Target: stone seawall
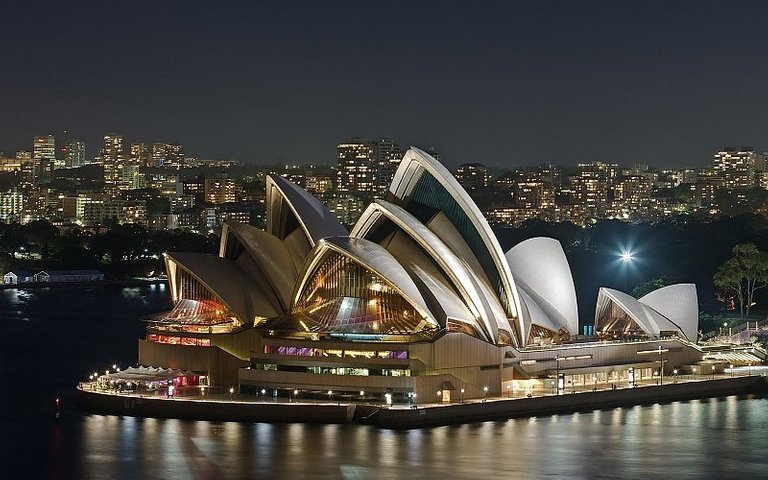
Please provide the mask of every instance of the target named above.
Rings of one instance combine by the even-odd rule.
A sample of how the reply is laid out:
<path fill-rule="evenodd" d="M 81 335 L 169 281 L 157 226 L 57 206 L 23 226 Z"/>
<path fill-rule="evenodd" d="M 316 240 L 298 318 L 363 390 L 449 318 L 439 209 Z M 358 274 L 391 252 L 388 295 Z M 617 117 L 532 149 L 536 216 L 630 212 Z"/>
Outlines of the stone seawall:
<path fill-rule="evenodd" d="M 211 401 L 130 396 L 96 392 L 78 389 L 76 395 L 78 405 L 88 411 L 115 415 L 198 420 L 284 423 L 365 423 L 383 428 L 404 429 L 532 416 L 556 414 L 666 402 L 752 393 L 768 392 L 768 382 L 764 376 L 750 376 L 643 387 L 528 398 L 500 399 L 443 405 L 429 405 L 411 409 L 403 408 L 385 408 L 375 405 L 316 403 L 288 403 L 225 401 Z"/>
<path fill-rule="evenodd" d="M 368 418 L 369 422 L 383 428 L 403 429 L 542 415 L 547 415 L 658 403 L 752 393 L 761 393 L 768 390 L 768 383 L 764 377 L 750 376 L 643 387 L 539 397 L 456 404 L 410 410 L 382 409 Z"/>
<path fill-rule="evenodd" d="M 77 405 L 90 412 L 141 417 L 170 418 L 197 420 L 285 423 L 350 423 L 353 419 L 354 405 L 274 403 L 262 402 L 226 402 L 129 396 L 87 391 L 78 389 L 76 393 Z"/>

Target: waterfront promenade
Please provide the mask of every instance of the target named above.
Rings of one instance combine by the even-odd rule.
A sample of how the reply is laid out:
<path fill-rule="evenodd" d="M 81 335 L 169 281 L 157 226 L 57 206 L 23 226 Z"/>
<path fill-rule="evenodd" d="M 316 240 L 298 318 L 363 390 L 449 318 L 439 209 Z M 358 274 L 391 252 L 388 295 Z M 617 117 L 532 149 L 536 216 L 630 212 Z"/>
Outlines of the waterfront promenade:
<path fill-rule="evenodd" d="M 200 391 L 198 395 L 169 398 L 158 393 L 152 394 L 123 393 L 100 388 L 94 383 L 83 383 L 78 387 L 77 396 L 78 404 L 86 410 L 101 413 L 150 417 L 206 420 L 287 423 L 366 423 L 386 428 L 411 428 L 519 417 L 543 415 L 722 396 L 764 392 L 768 387 L 765 376 L 720 374 L 691 376 L 665 379 L 665 383 L 645 382 L 634 387 L 569 390 L 560 395 L 544 392 L 535 392 L 533 396 L 520 395 L 474 399 L 449 403 L 423 403 L 388 406 L 376 403 L 354 402 L 331 396 L 328 401 L 317 401 L 294 398 L 288 399 L 235 394 L 224 391 L 213 393 Z"/>

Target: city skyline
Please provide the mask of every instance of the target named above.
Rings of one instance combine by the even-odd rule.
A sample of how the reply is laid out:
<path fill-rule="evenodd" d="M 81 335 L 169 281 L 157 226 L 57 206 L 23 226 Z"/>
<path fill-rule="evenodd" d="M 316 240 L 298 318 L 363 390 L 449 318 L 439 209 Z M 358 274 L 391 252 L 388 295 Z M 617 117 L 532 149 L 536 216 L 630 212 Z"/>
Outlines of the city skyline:
<path fill-rule="evenodd" d="M 10 7 L 5 69 L 13 74 L 0 79 L 0 91 L 16 92 L 3 98 L 1 150 L 8 154 L 27 145 L 32 135 L 69 133 L 95 146 L 105 131 L 116 131 L 138 141 L 175 140 L 203 158 L 233 158 L 254 163 L 334 163 L 334 141 L 352 134 L 398 138 L 406 145 L 438 145 L 451 167 L 468 161 L 509 168 L 546 162 L 568 166 L 599 160 L 627 165 L 642 163 L 672 167 L 708 165 L 711 151 L 726 145 L 759 147 L 766 139 L 765 97 L 760 80 L 768 68 L 763 53 L 766 41 L 760 33 L 767 11 L 763 4 L 743 3 L 736 8 L 715 3 L 618 5 L 610 4 L 485 5 L 481 7 L 436 4 L 349 5 L 342 15 L 324 6 L 305 4 L 260 4 L 214 13 L 199 4 L 153 5 L 151 11 L 24 2 Z M 41 35 L 25 35 L 31 23 Z"/>

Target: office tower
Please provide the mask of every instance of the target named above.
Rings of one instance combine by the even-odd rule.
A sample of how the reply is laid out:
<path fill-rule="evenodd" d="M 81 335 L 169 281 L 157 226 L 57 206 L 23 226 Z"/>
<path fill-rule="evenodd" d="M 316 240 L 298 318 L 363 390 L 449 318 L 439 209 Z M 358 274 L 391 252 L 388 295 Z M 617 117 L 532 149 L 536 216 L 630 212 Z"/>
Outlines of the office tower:
<path fill-rule="evenodd" d="M 123 146 L 123 139 L 122 135 L 112 133 L 104 136 L 104 142 L 101 154 L 101 160 L 104 170 L 105 193 L 112 197 L 116 197 L 119 193 L 122 177 L 122 168 L 125 161 Z"/>
<path fill-rule="evenodd" d="M 757 155 L 755 151 L 748 147 L 743 147 L 739 150 L 727 147 L 722 150 L 714 154 L 714 158 L 713 167 L 715 176 L 722 187 L 732 189 L 747 189 L 755 186 L 755 175 Z"/>
<path fill-rule="evenodd" d="M 376 164 L 371 140 L 355 137 L 348 142 L 337 144 L 337 183 L 336 187 L 339 192 L 350 193 L 375 194 L 376 189 Z"/>
<path fill-rule="evenodd" d="M 571 178 L 571 189 L 573 203 L 583 206 L 587 216 L 600 218 L 606 216 L 610 207 L 609 198 L 609 193 L 619 172 L 618 165 L 598 161 L 596 162 L 579 164 L 576 175 Z"/>
<path fill-rule="evenodd" d="M 236 183 L 234 179 L 229 178 L 224 174 L 220 174 L 213 178 L 205 178 L 204 183 L 204 200 L 206 203 L 217 204 L 228 203 L 237 201 L 238 194 L 240 186 Z"/>
<path fill-rule="evenodd" d="M 463 187 L 467 190 L 481 189 L 488 186 L 490 179 L 487 168 L 485 165 L 478 163 L 466 163 L 459 166 L 456 171 L 455 176 L 459 183 Z"/>
<path fill-rule="evenodd" d="M 388 187 L 403 156 L 403 152 L 400 146 L 390 138 L 384 137 L 372 139 L 357 137 L 353 137 L 347 142 L 337 145 L 336 187 L 339 192 L 350 193 L 359 193 L 377 198 L 383 198 L 386 194 Z"/>
<path fill-rule="evenodd" d="M 183 145 L 176 143 L 157 142 L 153 144 L 152 153 L 152 162 L 155 166 L 160 167 L 176 168 L 178 169 L 183 167 L 185 158 Z"/>
<path fill-rule="evenodd" d="M 16 188 L 13 188 L 5 192 L 0 192 L 0 221 L 5 222 L 19 221 L 22 216 L 24 199 L 22 191 Z"/>
<path fill-rule="evenodd" d="M 376 171 L 375 189 L 377 197 L 383 198 L 403 156 L 403 152 L 400 146 L 391 139 L 384 137 L 373 140 L 372 144 Z"/>
<path fill-rule="evenodd" d="M 61 154 L 64 168 L 74 168 L 82 166 L 86 163 L 86 148 L 84 140 L 70 139 L 61 147 Z"/>
<path fill-rule="evenodd" d="M 168 144 L 164 142 L 157 142 L 153 144 L 152 151 L 152 161 L 153 165 L 157 167 L 161 167 L 165 166 L 167 156 Z"/>
<path fill-rule="evenodd" d="M 184 167 L 184 159 L 185 161 L 184 149 L 182 145 L 177 143 L 172 143 L 167 145 L 165 165 L 166 167 L 180 169 Z"/>
<path fill-rule="evenodd" d="M 135 165 L 144 166 L 151 166 L 150 162 L 149 151 L 146 143 L 135 143 L 130 145 L 130 155 L 129 159 L 131 164 Z"/>
<path fill-rule="evenodd" d="M 56 158 L 55 139 L 51 134 L 44 136 L 35 136 L 33 146 L 33 157 L 34 161 L 33 174 L 33 183 L 49 183 L 53 178 L 53 172 Z"/>
<path fill-rule="evenodd" d="M 652 182 L 647 176 L 637 175 L 625 175 L 617 178 L 614 184 L 613 193 L 613 206 L 614 214 L 620 217 L 642 217 L 649 209 L 651 204 Z"/>

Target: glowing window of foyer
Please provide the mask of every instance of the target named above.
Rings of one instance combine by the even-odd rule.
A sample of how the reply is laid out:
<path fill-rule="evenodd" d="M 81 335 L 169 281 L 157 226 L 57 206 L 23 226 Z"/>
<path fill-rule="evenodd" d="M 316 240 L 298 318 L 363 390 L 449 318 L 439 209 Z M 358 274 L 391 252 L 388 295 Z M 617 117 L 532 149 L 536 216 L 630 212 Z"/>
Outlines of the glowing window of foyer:
<path fill-rule="evenodd" d="M 164 315 L 163 322 L 173 322 L 188 325 L 214 325 L 228 323 L 239 325 L 239 321 L 234 313 L 228 308 L 218 295 L 214 293 L 185 270 L 180 269 L 177 277 L 180 290 L 179 298 L 172 311 Z"/>
<path fill-rule="evenodd" d="M 601 311 L 596 320 L 596 325 L 595 330 L 599 338 L 608 340 L 615 339 L 642 338 L 646 338 L 649 336 L 625 310 L 614 302 L 610 301 Z"/>
<path fill-rule="evenodd" d="M 264 354 L 315 357 L 326 357 L 370 359 L 376 358 L 381 359 L 408 360 L 408 350 L 374 350 L 324 349 L 308 347 L 287 346 L 273 345 L 264 345 Z"/>
<path fill-rule="evenodd" d="M 314 323 L 309 330 L 330 331 L 357 334 L 375 334 L 408 335 L 428 330 L 430 325 L 406 299 L 384 281 L 380 276 L 348 257 L 337 252 L 328 252 L 310 277 L 299 296 L 293 313 L 301 313 L 307 317 L 309 323 Z"/>
<path fill-rule="evenodd" d="M 151 342 L 158 343 L 182 345 L 195 346 L 205 346 L 207 347 L 211 345 L 210 339 L 190 337 L 184 337 L 156 334 L 148 334 L 147 340 Z"/>

